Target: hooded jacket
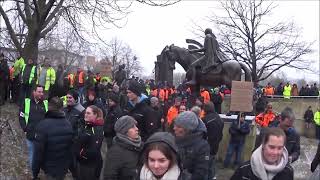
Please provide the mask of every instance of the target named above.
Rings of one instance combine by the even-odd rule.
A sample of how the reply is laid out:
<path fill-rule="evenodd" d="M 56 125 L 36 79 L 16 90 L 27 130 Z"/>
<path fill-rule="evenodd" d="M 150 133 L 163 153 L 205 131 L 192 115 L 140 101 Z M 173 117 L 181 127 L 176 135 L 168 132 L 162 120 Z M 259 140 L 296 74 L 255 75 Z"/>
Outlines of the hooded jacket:
<path fill-rule="evenodd" d="M 178 173 L 178 177 L 178 178 L 174 180 L 188 180 L 191 178 L 191 174 L 186 171 L 183 171 L 183 169 L 181 161 L 178 155 L 178 147 L 175 142 L 175 139 L 170 133 L 166 132 L 158 132 L 154 134 L 145 142 L 142 152 L 147 148 L 150 144 L 158 142 L 162 142 L 168 145 L 171 149 L 177 156 L 177 165 L 168 170 L 168 174 L 166 173 L 161 179 L 166 180 L 166 177 L 173 177 L 169 175 L 171 174 L 176 177 L 177 174 L 174 173 Z M 140 158 L 139 168 L 140 170 L 139 175 L 137 179 L 144 180 L 150 179 L 151 180 L 150 176 L 154 178 L 155 179 L 150 173 L 148 169 L 145 166 L 142 161 L 144 159 Z M 149 177 L 147 178 L 141 178 L 141 177 L 141 173 L 145 173 L 142 176 L 145 177 Z"/>
<path fill-rule="evenodd" d="M 155 132 L 158 130 L 157 123 L 157 118 L 154 114 L 152 109 L 148 104 L 148 97 L 143 94 L 142 94 L 138 103 L 134 105 L 130 100 L 128 104 L 125 114 L 134 117 L 138 124 L 137 125 L 138 128 L 142 139 L 144 141 Z"/>
<path fill-rule="evenodd" d="M 205 126 L 203 122 L 199 119 L 200 122 L 195 130 L 183 137 L 176 137 L 176 142 L 179 150 L 178 153 L 183 165 L 183 170 L 189 171 L 187 172 L 191 174 L 191 179 L 194 180 L 200 180 L 207 179 L 208 177 L 209 167 L 210 147 L 206 139 L 204 138 L 207 131 Z"/>

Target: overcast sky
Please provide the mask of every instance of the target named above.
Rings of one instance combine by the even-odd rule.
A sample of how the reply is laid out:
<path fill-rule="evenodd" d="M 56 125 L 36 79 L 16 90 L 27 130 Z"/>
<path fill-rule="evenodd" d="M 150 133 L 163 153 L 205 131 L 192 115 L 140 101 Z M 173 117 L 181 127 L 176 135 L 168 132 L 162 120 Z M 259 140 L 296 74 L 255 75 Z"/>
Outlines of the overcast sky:
<path fill-rule="evenodd" d="M 161 53 L 162 49 L 167 45 L 173 44 L 183 47 L 188 47 L 184 40 L 187 38 L 197 38 L 191 31 L 193 25 L 192 20 L 202 25 L 204 29 L 207 27 L 211 27 L 215 32 L 213 25 L 203 20 L 206 16 L 210 15 L 213 10 L 217 12 L 216 8 L 219 7 L 219 2 L 215 1 L 183 1 L 174 5 L 166 7 L 153 7 L 137 3 L 134 3 L 131 9 L 133 12 L 129 14 L 127 19 L 128 21 L 124 28 L 107 30 L 103 32 L 105 38 L 108 39 L 115 37 L 130 45 L 139 58 L 144 68 L 143 74 L 150 75 L 154 67 L 154 61 L 156 61 L 156 56 Z M 317 66 L 319 66 L 319 7 L 320 5 L 318 0 L 311 0 L 307 1 L 280 1 L 274 2 L 279 5 L 273 12 L 274 20 L 272 23 L 286 20 L 293 19 L 298 26 L 302 27 L 303 36 L 306 41 L 316 41 L 313 47 L 315 51 L 310 58 L 318 61 Z M 312 75 L 299 72 L 301 77 L 310 77 L 315 80 L 319 80 L 319 75 L 316 74 Z M 288 70 L 290 75 L 298 73 L 294 70 Z M 183 71 L 179 65 L 176 65 L 177 69 L 176 71 Z"/>

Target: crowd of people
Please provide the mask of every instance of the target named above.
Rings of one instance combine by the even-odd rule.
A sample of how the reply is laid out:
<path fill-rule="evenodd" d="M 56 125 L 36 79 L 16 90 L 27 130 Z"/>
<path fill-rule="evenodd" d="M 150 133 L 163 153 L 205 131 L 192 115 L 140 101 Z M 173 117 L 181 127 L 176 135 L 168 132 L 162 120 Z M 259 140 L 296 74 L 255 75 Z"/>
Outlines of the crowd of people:
<path fill-rule="evenodd" d="M 269 83 L 264 87 L 261 87 L 257 88 L 257 93 L 261 95 L 268 96 L 273 96 L 275 95 L 282 96 L 287 99 L 290 99 L 291 96 L 319 96 L 320 93 L 319 88 L 318 88 L 316 83 L 312 84 L 309 87 L 309 84 L 303 85 L 302 86 L 300 89 L 298 88 L 297 84 L 291 84 L 288 82 L 286 84 L 282 83 L 279 83 L 279 84 L 276 88 Z"/>
<path fill-rule="evenodd" d="M 105 77 L 101 77 L 99 73 L 86 72 L 79 67 L 75 74 L 64 74 L 61 66 L 55 71 L 48 63 L 40 67 L 35 66 L 31 58 L 26 65 L 23 58 L 19 58 L 8 72 L 13 82 L 9 84 L 12 100 L 19 105 L 19 121 L 22 129 L 25 133 L 28 150 L 29 165 L 34 179 L 38 179 L 41 168 L 48 180 L 62 180 L 69 171 L 76 180 L 98 179 L 113 180 L 203 180 L 216 179 L 216 158 L 223 135 L 224 121 L 220 118 L 221 106 L 225 95 L 231 92 L 226 86 L 211 88 L 202 88 L 199 96 L 195 97 L 187 86 L 181 84 L 177 88 L 165 82 L 157 84 L 152 80 L 145 81 L 135 77 L 125 80 L 120 83 Z M 234 153 L 236 154 L 233 165 L 236 170 L 231 180 L 250 179 L 274 180 L 283 179 L 293 180 L 293 168 L 289 165 L 300 157 L 300 137 L 292 125 L 295 119 L 294 112 L 289 108 L 285 108 L 280 115 L 272 115 L 269 103 L 262 115 L 258 114 L 255 121 L 260 130 L 257 136 L 256 146 L 249 161 L 242 162 L 241 154 L 244 148 L 245 138 L 250 132 L 250 122 L 245 120 L 245 114 L 237 112 L 238 118 L 232 121 L 229 131 L 231 137 L 229 143 L 224 162 L 225 168 L 229 167 Z M 312 163 L 311 170 L 315 170 L 320 161 L 320 148 Z M 320 124 L 320 112 L 314 116 Z"/>

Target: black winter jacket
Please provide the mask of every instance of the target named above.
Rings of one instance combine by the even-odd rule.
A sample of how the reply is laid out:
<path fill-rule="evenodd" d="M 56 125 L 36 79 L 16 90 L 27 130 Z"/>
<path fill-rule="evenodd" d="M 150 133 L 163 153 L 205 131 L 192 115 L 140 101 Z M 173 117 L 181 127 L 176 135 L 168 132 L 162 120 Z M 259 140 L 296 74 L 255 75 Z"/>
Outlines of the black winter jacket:
<path fill-rule="evenodd" d="M 158 127 L 156 127 L 157 122 L 157 118 L 154 114 L 152 108 L 148 105 L 148 101 L 147 97 L 141 96 L 140 98 L 140 102 L 134 105 L 136 106 L 134 106 L 130 103 L 132 102 L 128 102 L 128 107 L 125 113 L 127 113 L 127 115 L 134 117 L 138 124 L 137 123 L 138 130 L 139 128 L 140 135 L 143 141 L 144 141 L 155 132 L 158 130 Z"/>
<path fill-rule="evenodd" d="M 112 138 L 116 136 L 116 132 L 114 130 L 114 126 L 116 122 L 123 114 L 123 113 L 119 105 L 114 106 L 110 107 L 109 106 L 109 110 L 106 116 L 104 126 L 104 136 L 108 138 Z"/>
<path fill-rule="evenodd" d="M 28 122 L 26 122 L 25 117 L 25 101 L 23 101 L 23 103 L 21 107 L 20 108 L 19 119 L 20 125 L 23 131 L 26 132 L 26 138 L 30 140 L 34 140 L 34 137 L 35 129 L 38 123 L 42 120 L 44 120 L 46 112 L 45 109 L 44 103 L 42 102 L 36 103 L 33 97 L 30 100 L 30 108 Z"/>
<path fill-rule="evenodd" d="M 305 113 L 304 116 L 304 120 L 307 122 L 311 123 L 313 120 L 314 116 L 313 111 L 308 109 Z"/>
<path fill-rule="evenodd" d="M 210 148 L 210 154 L 212 155 L 216 155 L 218 151 L 219 147 L 219 144 L 222 139 L 223 135 L 224 122 L 221 120 L 220 116 L 216 113 L 209 113 L 211 114 L 207 114 L 203 119 L 204 124 L 205 123 L 207 130 L 208 144 L 209 142 Z"/>
<path fill-rule="evenodd" d="M 76 134 L 74 135 L 77 135 L 80 128 L 84 127 L 84 120 L 83 120 L 85 108 L 79 103 L 78 103 L 75 105 L 70 107 L 68 106 L 64 108 L 64 113 L 65 111 L 66 118 L 71 124 L 73 129 Z"/>
<path fill-rule="evenodd" d="M 138 172 L 137 168 L 139 158 L 139 154 L 142 149 L 142 147 L 138 148 L 134 146 L 121 141 L 116 136 L 114 139 L 113 145 L 112 145 L 110 150 L 108 150 L 106 157 L 105 163 L 104 176 L 103 180 L 134 180 L 137 176 L 137 172 Z"/>
<path fill-rule="evenodd" d="M 248 161 L 246 162 L 238 168 L 230 179 L 231 180 L 262 180 L 253 174 L 252 168 L 250 164 L 250 161 Z M 285 168 L 280 172 L 275 175 L 272 180 L 293 180 L 294 178 L 294 173 L 292 168 L 288 163 Z"/>
<path fill-rule="evenodd" d="M 45 173 L 50 175 L 54 177 L 61 177 L 67 173 L 70 164 L 72 160 L 72 155 L 73 131 L 70 123 L 66 120 L 63 112 L 51 112 L 49 111 L 46 116 L 46 118 L 39 123 L 36 128 L 35 138 L 34 145 L 34 149 L 33 168 L 32 166 L 35 178 L 39 172 L 40 168 L 44 170 Z"/>
<path fill-rule="evenodd" d="M 35 67 L 34 76 L 33 80 L 32 80 L 31 84 L 29 83 L 29 79 L 31 74 L 32 68 L 35 65 L 31 64 L 26 64 L 23 74 L 22 80 L 22 84 L 23 84 L 32 85 L 36 83 L 37 75 L 37 67 Z"/>
<path fill-rule="evenodd" d="M 176 141 L 177 145 L 179 149 L 178 153 L 182 163 L 183 167 L 183 169 L 188 171 L 191 175 L 191 179 L 194 180 L 203 180 L 208 178 L 209 165 L 210 147 L 208 143 L 203 137 L 203 132 L 196 132 L 183 138 L 177 138 Z"/>
<path fill-rule="evenodd" d="M 311 164 L 311 171 L 314 172 L 317 167 L 320 163 L 320 142 L 319 142 L 316 154 Z"/>

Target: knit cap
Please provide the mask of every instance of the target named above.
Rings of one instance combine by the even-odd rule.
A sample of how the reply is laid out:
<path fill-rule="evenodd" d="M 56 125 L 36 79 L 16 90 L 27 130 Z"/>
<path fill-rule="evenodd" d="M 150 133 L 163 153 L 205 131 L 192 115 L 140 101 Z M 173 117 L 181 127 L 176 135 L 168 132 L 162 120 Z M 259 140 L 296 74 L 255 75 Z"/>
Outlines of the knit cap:
<path fill-rule="evenodd" d="M 138 96 L 141 96 L 142 91 L 141 88 L 140 84 L 137 82 L 133 80 L 131 81 L 130 81 L 128 89 L 129 90 Z"/>
<path fill-rule="evenodd" d="M 126 135 L 129 129 L 135 127 L 133 126 L 137 124 L 136 120 L 133 117 L 126 115 L 121 117 L 116 121 L 114 128 L 114 131 L 115 129 L 116 133 L 120 133 L 121 134 Z"/>
<path fill-rule="evenodd" d="M 197 115 L 193 112 L 189 111 L 185 111 L 185 112 L 180 113 L 176 119 L 174 121 L 175 125 L 177 125 L 191 131 L 195 130 L 198 126 L 199 122 Z"/>
<path fill-rule="evenodd" d="M 108 99 L 109 99 L 118 104 L 119 102 L 119 96 L 118 95 L 114 93 L 110 93 L 108 97 Z"/>

